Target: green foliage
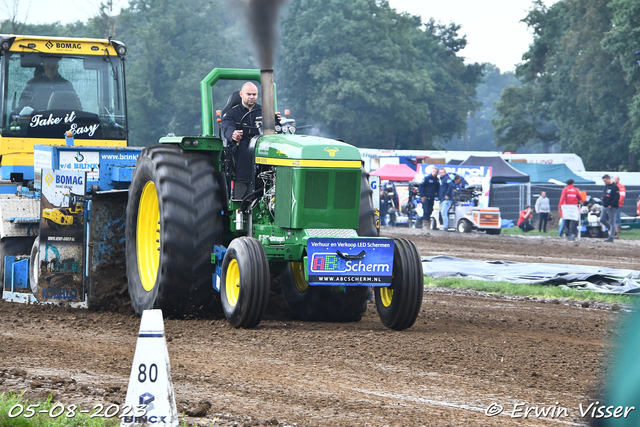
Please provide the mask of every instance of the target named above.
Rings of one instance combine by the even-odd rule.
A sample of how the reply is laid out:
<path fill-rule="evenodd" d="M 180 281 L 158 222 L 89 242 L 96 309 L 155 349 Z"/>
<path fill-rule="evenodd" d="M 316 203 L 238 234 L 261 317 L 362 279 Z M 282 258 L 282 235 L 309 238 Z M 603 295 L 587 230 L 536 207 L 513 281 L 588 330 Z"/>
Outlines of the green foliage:
<path fill-rule="evenodd" d="M 470 289 L 483 292 L 530 297 L 538 297 L 548 299 L 565 299 L 583 301 L 587 300 L 623 304 L 631 304 L 636 305 L 640 303 L 637 295 L 604 294 L 588 290 L 580 290 L 573 288 L 566 288 L 557 286 L 517 284 L 507 282 L 491 281 L 473 280 L 458 278 L 442 278 L 436 279 L 425 276 L 425 282 L 427 286 L 434 287 L 440 287 Z"/>
<path fill-rule="evenodd" d="M 121 13 L 116 26 L 119 36 L 128 46 L 127 65 L 127 98 L 130 121 L 130 144 L 142 146 L 157 143 L 158 139 L 170 132 L 180 135 L 201 134 L 201 104 L 199 88 L 200 81 L 215 67 L 254 68 L 255 61 L 248 47 L 247 37 L 240 29 L 241 18 L 234 10 L 230 10 L 225 0 L 215 0 L 204 2 L 193 0 L 132 0 L 128 8 Z"/>
<path fill-rule="evenodd" d="M 522 58 L 526 61 L 516 69 L 523 86 L 506 88 L 496 106 L 499 117 L 493 120 L 498 145 L 510 151 L 541 142 L 544 150 L 557 143 L 563 152 L 574 152 L 582 157 L 588 170 L 638 170 L 638 147 L 632 144 L 632 138 L 639 128 L 634 117 L 639 117 L 633 111 L 637 89 L 630 86 L 629 76 L 637 75 L 638 70 L 625 70 L 622 64 L 627 63 L 633 51 L 621 52 L 630 46 L 620 42 L 623 37 L 614 19 L 633 22 L 640 18 L 640 10 L 633 1 L 628 2 L 605 0 L 565 0 L 547 8 L 539 1 L 534 2 L 534 7 L 523 21 L 534 31 L 534 42 Z"/>
<path fill-rule="evenodd" d="M 358 0 L 347 2 L 335 0 L 294 0 L 283 13 L 282 47 L 275 66 L 280 108 L 291 108 L 299 124 L 318 125 L 329 136 L 343 138 L 349 142 L 364 147 L 429 148 L 436 138 L 448 139 L 465 132 L 468 115 L 478 107 L 474 92 L 482 77 L 482 66 L 478 64 L 465 65 L 458 53 L 467 43 L 458 33 L 461 28 L 455 24 L 441 25 L 431 21 L 423 24 L 419 17 L 397 13 L 386 1 Z M 215 67 L 256 68 L 257 62 L 243 14 L 224 0 L 130 0 L 129 6 L 116 16 L 111 15 L 109 0 L 105 0 L 88 23 L 24 26 L 24 34 L 57 36 L 106 37 L 113 36 L 127 45 L 128 51 L 126 58 L 130 145 L 150 145 L 168 133 L 192 135 L 201 133 L 201 109 L 199 83 Z M 228 84 L 220 96 L 214 87 L 214 105 L 220 109 L 236 85 Z M 19 23 L 4 20 L 0 30 L 8 32 Z"/>
<path fill-rule="evenodd" d="M 432 21 L 423 25 L 418 17 L 397 13 L 385 1 L 361 0 L 346 2 L 335 0 L 293 0 L 283 21 L 284 36 L 281 62 L 286 91 L 280 91 L 294 110 L 299 123 L 317 125 L 328 134 L 362 147 L 413 148 L 430 148 L 435 137 L 450 137 L 464 131 L 467 113 L 477 107 L 474 98 L 475 88 L 480 79 L 482 67 L 476 64 L 466 66 L 456 53 L 466 45 L 465 39 L 458 36 L 459 25 L 441 26 Z"/>
<path fill-rule="evenodd" d="M 445 149 L 452 150 L 496 151 L 496 138 L 491 120 L 496 117 L 496 111 L 494 103 L 499 100 L 503 89 L 509 86 L 516 86 L 520 84 L 513 72 L 509 72 L 501 73 L 499 68 L 491 64 L 484 64 L 483 80 L 477 87 L 477 93 L 476 100 L 480 107 L 478 111 L 470 115 L 467 121 L 467 130 L 462 138 L 454 137 L 449 141 L 441 142 Z"/>

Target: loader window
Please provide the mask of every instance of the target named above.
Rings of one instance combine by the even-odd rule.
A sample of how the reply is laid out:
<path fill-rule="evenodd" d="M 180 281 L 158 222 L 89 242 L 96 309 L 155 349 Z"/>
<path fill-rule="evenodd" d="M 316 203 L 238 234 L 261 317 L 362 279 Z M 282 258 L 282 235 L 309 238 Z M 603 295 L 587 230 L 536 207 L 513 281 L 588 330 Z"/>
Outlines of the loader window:
<path fill-rule="evenodd" d="M 63 138 L 66 131 L 72 130 L 76 139 L 126 139 L 126 117 L 124 91 L 123 65 L 119 57 L 113 56 L 107 58 L 101 55 L 91 56 L 59 56 L 47 55 L 38 53 L 9 53 L 2 58 L 3 73 L 2 136 L 18 136 L 36 138 Z"/>

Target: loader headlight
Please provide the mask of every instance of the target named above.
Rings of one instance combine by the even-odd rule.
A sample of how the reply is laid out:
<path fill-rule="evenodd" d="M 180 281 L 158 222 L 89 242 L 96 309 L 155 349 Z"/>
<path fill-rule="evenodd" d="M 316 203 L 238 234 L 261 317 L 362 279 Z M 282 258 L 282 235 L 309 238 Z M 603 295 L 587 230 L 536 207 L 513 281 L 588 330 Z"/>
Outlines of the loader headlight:
<path fill-rule="evenodd" d="M 117 51 L 118 55 L 122 56 L 126 54 L 126 47 L 124 46 L 119 46 L 117 49 Z"/>
<path fill-rule="evenodd" d="M 183 143 L 183 144 L 185 147 L 189 147 L 191 144 L 192 143 L 188 140 L 185 140 Z"/>
<path fill-rule="evenodd" d="M 4 51 L 5 51 L 9 50 L 11 46 L 11 42 L 10 42 L 7 40 L 3 40 L 0 45 L 0 48 Z"/>
<path fill-rule="evenodd" d="M 282 131 L 282 127 L 279 125 L 275 125 L 275 130 L 276 132 L 280 132 Z"/>
<path fill-rule="evenodd" d="M 288 128 L 290 133 L 293 134 L 295 133 L 296 129 L 294 126 L 289 126 L 289 128 Z"/>
<path fill-rule="evenodd" d="M 198 140 L 194 140 L 192 143 L 193 147 L 198 147 L 199 143 L 199 141 Z"/>

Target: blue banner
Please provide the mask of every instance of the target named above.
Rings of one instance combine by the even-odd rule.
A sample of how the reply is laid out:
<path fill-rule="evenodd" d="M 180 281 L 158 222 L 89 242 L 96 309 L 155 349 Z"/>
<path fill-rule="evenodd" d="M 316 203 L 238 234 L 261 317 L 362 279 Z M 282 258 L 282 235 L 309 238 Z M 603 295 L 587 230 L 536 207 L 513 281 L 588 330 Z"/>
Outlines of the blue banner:
<path fill-rule="evenodd" d="M 310 285 L 318 285 L 381 286 L 387 286 L 391 283 L 393 270 L 394 241 L 390 239 L 370 238 L 356 239 L 312 238 L 307 240 L 308 273 Z"/>

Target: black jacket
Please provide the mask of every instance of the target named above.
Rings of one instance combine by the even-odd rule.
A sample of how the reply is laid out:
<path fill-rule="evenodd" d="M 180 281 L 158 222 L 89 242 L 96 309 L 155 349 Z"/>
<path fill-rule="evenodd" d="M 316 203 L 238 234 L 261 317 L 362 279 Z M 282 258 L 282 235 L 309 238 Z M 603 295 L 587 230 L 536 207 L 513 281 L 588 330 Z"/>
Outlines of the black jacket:
<path fill-rule="evenodd" d="M 259 135 L 259 130 L 256 125 L 256 121 L 262 121 L 262 111 L 261 106 L 257 103 L 251 111 L 243 105 L 239 104 L 227 111 L 221 121 L 222 134 L 227 141 L 232 147 L 232 151 L 235 159 L 235 178 L 239 179 L 248 180 L 251 176 L 251 167 L 252 163 L 248 152 L 249 143 L 254 136 Z M 243 136 L 238 145 L 232 139 L 232 135 L 235 130 L 243 130 Z"/>
<path fill-rule="evenodd" d="M 603 201 L 603 207 L 610 207 L 619 208 L 619 186 L 615 183 L 613 181 L 611 185 L 606 185 L 604 190 L 602 199 Z"/>
<path fill-rule="evenodd" d="M 420 196 L 426 197 L 431 199 L 435 198 L 438 194 L 440 185 L 439 180 L 437 176 L 435 177 L 430 174 L 424 178 L 422 183 L 419 187 Z"/>

